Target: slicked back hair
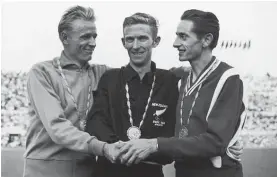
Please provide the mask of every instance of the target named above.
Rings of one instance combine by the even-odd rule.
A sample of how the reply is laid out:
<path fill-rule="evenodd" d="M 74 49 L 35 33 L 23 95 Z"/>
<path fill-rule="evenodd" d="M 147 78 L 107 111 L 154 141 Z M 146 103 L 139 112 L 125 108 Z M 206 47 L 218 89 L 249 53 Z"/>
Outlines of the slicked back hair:
<path fill-rule="evenodd" d="M 95 21 L 95 17 L 93 9 L 89 7 L 83 7 L 78 5 L 70 8 L 64 13 L 59 23 L 58 28 L 59 35 L 61 38 L 61 33 L 65 30 L 72 30 L 71 24 L 74 20 L 78 19 L 82 19 L 87 21 L 91 21 L 93 22 Z"/>
<path fill-rule="evenodd" d="M 188 20 L 192 21 L 194 25 L 193 32 L 195 32 L 199 38 L 203 37 L 206 34 L 211 33 L 213 36 L 213 40 L 209 47 L 210 49 L 214 49 L 217 45 L 219 36 L 219 29 L 220 31 L 219 21 L 215 14 L 214 14 L 211 12 L 207 12 L 195 9 L 191 9 L 184 12 L 181 17 L 181 20 Z"/>
<path fill-rule="evenodd" d="M 152 30 L 153 39 L 155 39 L 157 37 L 158 31 L 158 21 L 152 16 L 148 14 L 144 13 L 141 13 L 139 12 L 125 18 L 123 24 L 123 31 L 126 26 L 128 26 L 138 24 L 145 24 L 150 26 Z"/>

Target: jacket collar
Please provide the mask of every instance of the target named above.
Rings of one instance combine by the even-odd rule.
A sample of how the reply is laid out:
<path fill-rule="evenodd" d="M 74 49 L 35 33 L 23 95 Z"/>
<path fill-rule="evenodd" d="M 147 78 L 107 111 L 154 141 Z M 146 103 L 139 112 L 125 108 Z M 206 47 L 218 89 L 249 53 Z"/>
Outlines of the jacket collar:
<path fill-rule="evenodd" d="M 130 64 L 127 65 L 127 66 L 123 68 L 123 72 L 124 80 L 128 82 L 129 82 L 135 78 L 141 79 L 139 78 L 139 74 L 134 70 Z M 153 76 L 156 72 L 156 66 L 155 62 L 151 61 L 151 71 L 146 73 L 143 79 L 143 80 L 146 79 L 148 84 L 152 84 L 153 80 Z"/>
<path fill-rule="evenodd" d="M 61 66 L 63 69 L 71 69 L 86 70 L 90 68 L 90 66 L 88 62 L 86 62 L 84 66 L 81 69 L 76 63 L 76 61 L 72 60 L 70 60 L 65 54 L 63 50 L 60 56 L 60 57 L 55 58 L 54 60 L 60 59 L 58 60 L 60 60 Z M 55 67 L 57 67 L 57 62 L 55 61 L 54 64 Z"/>

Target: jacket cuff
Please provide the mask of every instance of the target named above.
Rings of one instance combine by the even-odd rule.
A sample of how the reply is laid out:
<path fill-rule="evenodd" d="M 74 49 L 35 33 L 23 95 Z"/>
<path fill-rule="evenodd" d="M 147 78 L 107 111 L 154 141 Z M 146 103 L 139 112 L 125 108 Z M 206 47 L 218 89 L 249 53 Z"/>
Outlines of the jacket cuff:
<path fill-rule="evenodd" d="M 168 140 L 169 138 L 158 137 L 157 140 L 158 148 L 158 152 L 162 153 L 163 154 L 167 154 L 170 149 L 169 149 L 171 145 L 168 143 Z"/>

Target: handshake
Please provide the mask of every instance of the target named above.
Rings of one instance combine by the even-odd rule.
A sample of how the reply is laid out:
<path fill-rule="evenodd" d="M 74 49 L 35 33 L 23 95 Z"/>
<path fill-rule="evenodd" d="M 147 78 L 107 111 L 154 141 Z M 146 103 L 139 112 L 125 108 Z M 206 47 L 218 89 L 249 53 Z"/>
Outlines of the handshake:
<path fill-rule="evenodd" d="M 113 163 L 120 163 L 129 166 L 133 164 L 137 164 L 145 159 L 151 154 L 158 151 L 157 139 L 134 139 L 136 140 L 132 140 L 125 142 L 121 141 L 115 142 L 117 143 L 109 144 L 105 143 L 102 150 L 104 156 Z"/>

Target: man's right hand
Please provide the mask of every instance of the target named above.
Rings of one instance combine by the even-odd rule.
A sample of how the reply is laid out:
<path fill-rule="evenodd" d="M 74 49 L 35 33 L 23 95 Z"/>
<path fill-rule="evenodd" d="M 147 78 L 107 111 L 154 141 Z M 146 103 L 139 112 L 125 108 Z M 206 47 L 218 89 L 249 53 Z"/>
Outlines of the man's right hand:
<path fill-rule="evenodd" d="M 241 137 L 235 142 L 236 143 L 229 147 L 230 154 L 231 152 L 233 156 L 236 160 L 241 161 L 241 159 L 243 152 L 243 147 L 244 149 L 243 145 L 243 141 Z"/>
<path fill-rule="evenodd" d="M 117 159 L 120 152 L 120 149 L 125 143 L 121 141 L 118 141 L 118 142 L 111 144 L 106 143 L 103 148 L 103 155 L 109 160 L 113 163 L 115 163 Z"/>

